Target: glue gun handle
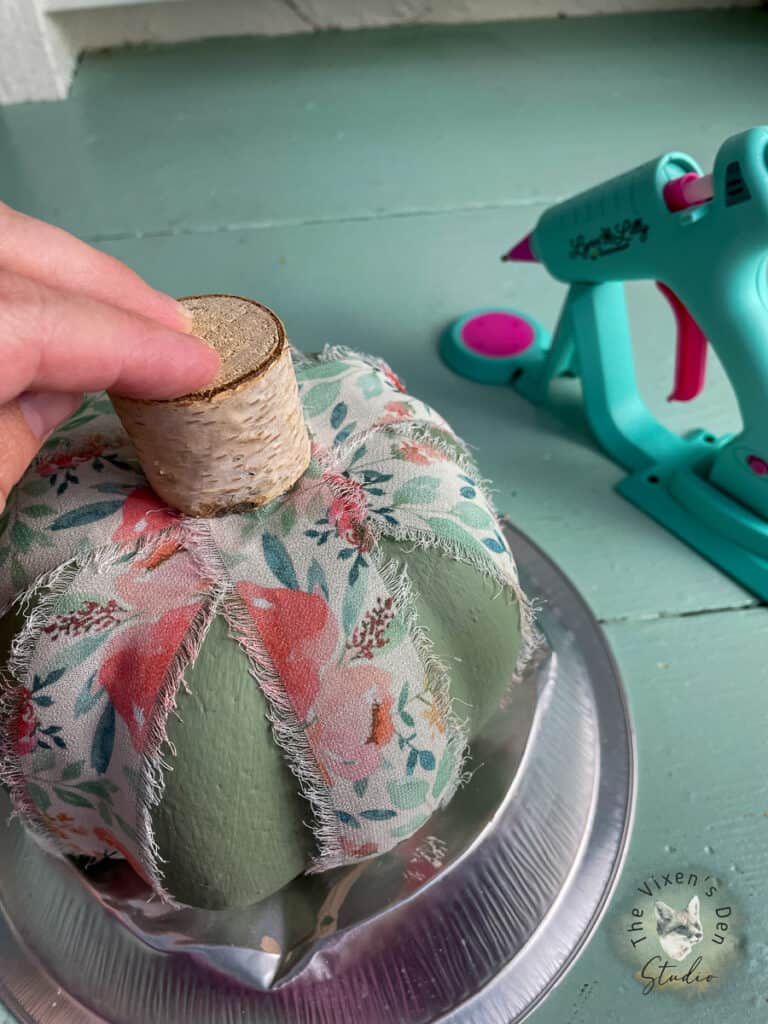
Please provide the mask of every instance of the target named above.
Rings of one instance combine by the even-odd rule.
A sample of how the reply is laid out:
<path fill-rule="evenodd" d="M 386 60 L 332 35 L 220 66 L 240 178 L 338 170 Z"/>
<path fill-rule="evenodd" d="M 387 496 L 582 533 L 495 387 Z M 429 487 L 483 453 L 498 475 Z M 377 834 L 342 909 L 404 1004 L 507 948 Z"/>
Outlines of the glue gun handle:
<path fill-rule="evenodd" d="M 657 287 L 670 303 L 677 324 L 677 352 L 674 387 L 668 398 L 669 401 L 688 401 L 696 397 L 703 388 L 706 376 L 707 340 L 701 329 L 679 297 L 665 283 L 657 282 Z"/>

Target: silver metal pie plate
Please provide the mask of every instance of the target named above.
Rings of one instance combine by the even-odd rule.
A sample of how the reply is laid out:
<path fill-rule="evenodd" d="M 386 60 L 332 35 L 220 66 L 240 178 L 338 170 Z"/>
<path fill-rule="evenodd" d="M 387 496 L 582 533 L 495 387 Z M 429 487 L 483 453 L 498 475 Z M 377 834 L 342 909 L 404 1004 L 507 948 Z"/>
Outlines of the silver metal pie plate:
<path fill-rule="evenodd" d="M 444 811 L 432 818 L 417 836 L 377 860 L 310 879 L 300 878 L 270 899 L 247 909 L 212 912 L 159 905 L 125 864 L 116 862 L 87 871 L 44 853 L 14 821 L 0 831 L 0 997 L 21 1021 L 132 1024 L 402 1024 L 436 1022 L 503 1024 L 524 1019 L 562 977 L 592 933 L 612 891 L 624 857 L 632 818 L 635 782 L 635 755 L 631 725 L 618 671 L 600 629 L 580 596 L 555 565 L 522 534 L 505 524 L 526 591 L 540 606 L 539 627 L 547 644 L 490 725 L 473 743 L 472 778 Z M 0 796 L 0 814 L 6 818 L 10 809 L 5 795 Z"/>

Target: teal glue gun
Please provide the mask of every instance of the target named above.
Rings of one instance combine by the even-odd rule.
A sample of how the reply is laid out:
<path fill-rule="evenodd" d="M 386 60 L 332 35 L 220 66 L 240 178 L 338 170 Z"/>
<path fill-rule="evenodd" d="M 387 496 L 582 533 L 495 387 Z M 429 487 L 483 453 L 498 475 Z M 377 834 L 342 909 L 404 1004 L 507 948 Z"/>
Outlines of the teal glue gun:
<path fill-rule="evenodd" d="M 581 378 L 585 411 L 595 436 L 609 455 L 629 471 L 618 491 L 766 601 L 768 593 L 768 127 L 757 127 L 728 139 L 719 150 L 712 173 L 706 176 L 691 157 L 674 151 L 546 210 L 532 233 L 510 250 L 503 259 L 537 261 L 570 287 L 553 338 L 534 320 L 514 310 L 478 310 L 460 319 L 445 333 L 440 346 L 445 360 L 460 373 L 483 382 L 510 383 L 532 402 L 545 403 L 552 379 L 566 374 Z M 719 438 L 701 429 L 683 438 L 665 428 L 647 409 L 637 390 L 623 281 L 653 279 L 672 306 L 678 329 L 676 378 L 670 400 L 685 401 L 696 397 L 704 384 L 708 343 L 713 344 L 734 389 L 744 426 L 740 433 Z"/>

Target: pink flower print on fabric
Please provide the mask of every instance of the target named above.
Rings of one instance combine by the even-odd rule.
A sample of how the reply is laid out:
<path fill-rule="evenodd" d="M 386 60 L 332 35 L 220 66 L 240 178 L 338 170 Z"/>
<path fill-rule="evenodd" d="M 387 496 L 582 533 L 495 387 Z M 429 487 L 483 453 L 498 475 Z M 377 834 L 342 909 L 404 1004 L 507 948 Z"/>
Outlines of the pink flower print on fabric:
<path fill-rule="evenodd" d="M 38 725 L 36 712 L 31 699 L 31 691 L 25 687 L 20 687 L 18 694 L 17 711 L 11 725 L 11 741 L 17 755 L 21 756 L 29 754 L 37 748 L 37 738 L 36 733 Z"/>
<path fill-rule="evenodd" d="M 392 681 L 388 673 L 372 666 L 352 663 L 355 651 L 344 650 L 338 656 L 339 628 L 323 596 L 279 588 L 267 588 L 241 582 L 236 588 L 259 632 L 314 754 L 321 773 L 330 786 L 334 776 L 354 781 L 369 776 L 381 762 L 381 749 L 393 736 L 390 710 Z"/>
<path fill-rule="evenodd" d="M 198 602 L 170 610 L 150 624 L 144 622 L 121 631 L 108 643 L 97 680 L 107 691 L 116 711 L 127 724 L 135 749 L 141 753 L 146 747 L 148 733 L 153 720 L 158 696 L 172 662 L 203 602 Z"/>
<path fill-rule="evenodd" d="M 155 712 L 158 695 L 174 658 L 202 606 L 208 587 L 189 556 L 180 550 L 178 540 L 172 537 L 161 542 L 147 557 L 134 561 L 126 572 L 115 579 L 115 588 L 120 598 L 141 620 L 138 624 L 119 631 L 108 641 L 98 681 L 107 689 L 117 712 L 127 723 L 135 748 L 141 752 L 146 744 L 147 731 Z M 151 621 L 146 617 L 156 615 L 156 610 L 178 602 L 184 602 Z"/>
<path fill-rule="evenodd" d="M 132 490 L 127 497 L 121 511 L 121 523 L 112 535 L 112 541 L 125 543 L 141 537 L 150 535 L 178 524 L 179 516 L 171 511 L 159 497 L 147 485 Z"/>
<path fill-rule="evenodd" d="M 449 457 L 445 454 L 428 444 L 423 442 L 403 441 L 400 446 L 399 451 L 401 457 L 407 462 L 420 465 L 427 465 L 436 461 L 448 461 Z"/>

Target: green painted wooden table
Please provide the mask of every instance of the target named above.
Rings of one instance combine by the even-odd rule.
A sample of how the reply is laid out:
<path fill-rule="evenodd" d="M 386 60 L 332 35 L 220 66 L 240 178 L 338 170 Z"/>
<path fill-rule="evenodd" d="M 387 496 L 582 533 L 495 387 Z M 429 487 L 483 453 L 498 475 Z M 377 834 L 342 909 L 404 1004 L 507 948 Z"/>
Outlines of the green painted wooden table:
<path fill-rule="evenodd" d="M 554 412 L 532 408 L 508 390 L 476 386 L 453 376 L 438 360 L 434 343 L 442 325 L 466 309 L 486 304 L 518 304 L 552 326 L 563 292 L 538 266 L 501 266 L 497 256 L 533 225 L 544 205 L 670 148 L 688 150 L 706 166 L 723 137 L 767 119 L 768 19 L 758 11 L 622 17 L 202 43 L 161 50 L 134 49 L 86 57 L 67 102 L 14 107 L 0 113 L 0 197 L 100 244 L 172 294 L 227 291 L 259 297 L 282 313 L 294 342 L 308 349 L 330 341 L 380 352 L 478 448 L 479 462 L 498 487 L 498 504 L 569 572 L 604 624 L 627 683 L 637 730 L 640 772 L 636 825 L 623 878 L 601 928 L 567 978 L 534 1015 L 535 1024 L 576 1024 L 583 1021 L 764 1022 L 768 1017 L 768 679 L 765 608 L 612 492 L 620 472 L 595 449 L 573 395 Z M 723 880 L 740 910 L 739 953 L 727 976 L 703 995 L 656 992 L 644 997 L 621 950 L 622 912 L 642 878 L 680 868 L 711 872 Z M 677 429 L 703 424 L 717 432 L 737 425 L 735 403 L 716 364 L 704 396 L 692 406 L 666 406 L 674 358 L 672 323 L 649 284 L 631 290 L 641 387 L 652 407 Z"/>

